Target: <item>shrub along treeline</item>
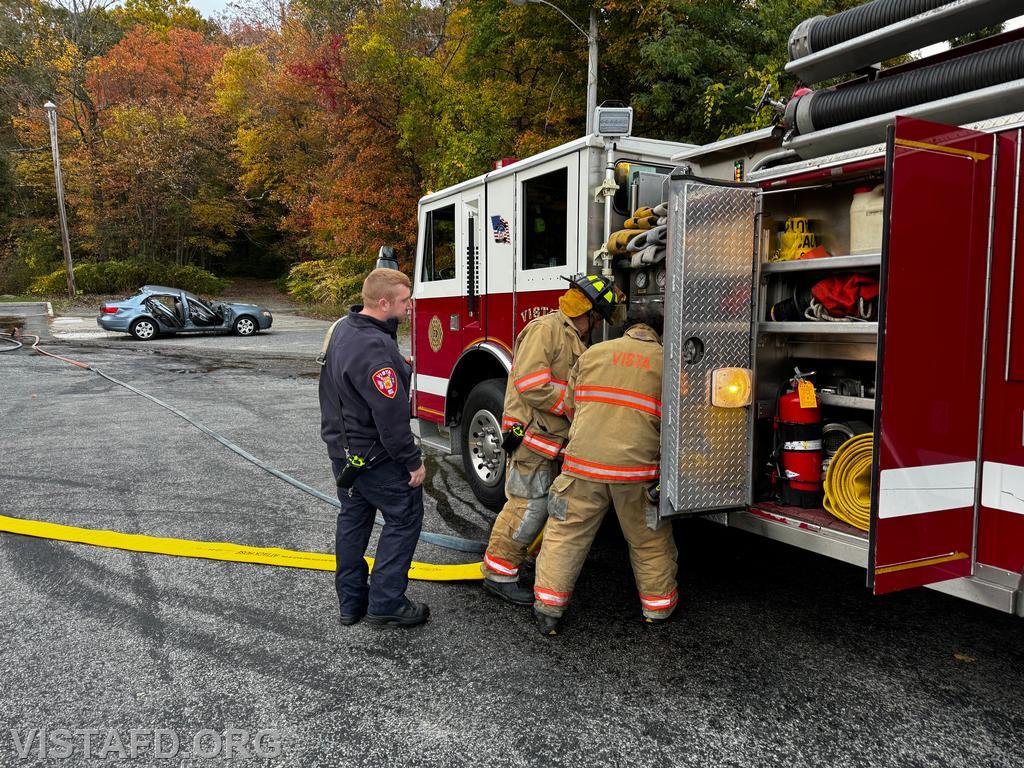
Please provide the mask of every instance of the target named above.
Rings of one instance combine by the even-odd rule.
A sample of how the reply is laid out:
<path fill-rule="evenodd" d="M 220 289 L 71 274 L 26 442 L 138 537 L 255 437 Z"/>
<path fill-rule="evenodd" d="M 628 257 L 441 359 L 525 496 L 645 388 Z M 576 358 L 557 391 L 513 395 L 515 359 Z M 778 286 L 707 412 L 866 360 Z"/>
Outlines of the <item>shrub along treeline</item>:
<path fill-rule="evenodd" d="M 73 270 L 77 291 L 88 294 L 117 294 L 132 293 L 142 285 L 165 285 L 204 295 L 215 295 L 221 293 L 229 285 L 229 281 L 217 277 L 208 271 L 196 266 L 181 266 L 157 262 L 125 261 L 112 260 L 98 263 L 82 263 L 74 266 Z M 62 267 L 49 274 L 34 279 L 29 288 L 30 293 L 41 295 L 53 295 L 67 292 L 66 269 Z"/>
<path fill-rule="evenodd" d="M 157 282 L 156 264 L 196 272 L 166 272 L 158 281 L 207 280 L 201 273 L 274 277 L 292 270 L 286 285 L 302 300 L 335 303 L 353 296 L 381 244 L 393 244 L 408 270 L 416 237 L 416 201 L 422 194 L 485 172 L 497 157 L 530 155 L 583 133 L 587 42 L 556 13 L 542 6 L 517 7 L 504 0 L 239 0 L 228 19 L 207 21 L 185 0 L 127 0 L 119 6 L 51 0 L 0 0 L 0 233 L 0 293 L 63 290 L 48 133 L 42 103 L 56 101 L 72 244 L 80 290 L 126 291 L 134 279 Z M 600 98 L 629 101 L 636 109 L 636 134 L 699 143 L 762 124 L 746 110 L 769 84 L 785 96 L 794 84 L 781 78 L 788 32 L 802 19 L 854 6 L 859 0 L 619 0 L 597 4 L 601 45 Z M 571 17 L 586 20 L 591 1 L 559 0 Z"/>

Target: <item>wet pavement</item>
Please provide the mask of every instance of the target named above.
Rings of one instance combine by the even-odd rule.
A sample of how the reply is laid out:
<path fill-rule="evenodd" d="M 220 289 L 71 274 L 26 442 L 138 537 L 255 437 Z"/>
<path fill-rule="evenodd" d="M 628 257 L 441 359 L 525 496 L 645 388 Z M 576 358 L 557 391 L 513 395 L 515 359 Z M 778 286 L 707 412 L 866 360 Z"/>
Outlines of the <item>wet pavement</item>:
<path fill-rule="evenodd" d="M 683 521 L 674 527 L 680 547 L 682 601 L 677 621 L 656 629 L 642 625 L 624 545 L 614 525 L 606 525 L 581 578 L 563 636 L 539 637 L 525 611 L 487 597 L 476 584 L 414 583 L 410 593 L 432 605 L 431 623 L 410 631 L 338 626 L 330 573 L 132 553 L 0 533 L 0 669 L 0 766 L 40 764 L 34 747 L 19 761 L 17 743 L 33 729 L 169 729 L 189 748 L 201 730 L 272 729 L 281 740 L 278 757 L 235 763 L 299 766 L 913 766 L 1019 766 L 1024 752 L 1024 622 L 924 589 L 873 599 L 856 568 L 701 521 Z M 335 509 L 244 461 L 172 414 L 96 375 L 22 350 L 0 355 L 0 513 L 117 531 L 331 552 Z M 53 351 L 79 359 L 169 402 L 284 471 L 328 494 L 334 489 L 319 431 L 316 366 L 309 359 L 261 358 L 233 361 L 183 348 L 134 345 L 113 349 L 54 342 Z M 428 455 L 426 530 L 484 540 L 494 515 L 474 503 L 457 458 Z M 466 555 L 421 543 L 416 559 L 430 562 L 467 562 Z M 144 749 L 132 764 L 166 764 Z M 213 765 L 223 761 L 190 757 L 170 764 Z"/>

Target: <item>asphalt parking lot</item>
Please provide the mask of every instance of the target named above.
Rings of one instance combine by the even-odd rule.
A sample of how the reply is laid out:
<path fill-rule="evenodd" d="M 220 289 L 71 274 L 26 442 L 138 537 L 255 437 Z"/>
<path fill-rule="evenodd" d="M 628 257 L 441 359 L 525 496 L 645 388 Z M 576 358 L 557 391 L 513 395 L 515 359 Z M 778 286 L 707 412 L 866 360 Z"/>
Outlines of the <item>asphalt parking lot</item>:
<path fill-rule="evenodd" d="M 682 599 L 677 621 L 656 630 L 642 625 L 621 534 L 607 525 L 583 573 L 564 634 L 551 640 L 537 634 L 526 611 L 495 601 L 471 583 L 414 583 L 411 594 L 431 604 L 432 620 L 423 628 L 402 631 L 338 626 L 331 573 L 143 554 L 0 533 L 0 666 L 0 766 L 44 763 L 25 742 L 32 729 L 170 730 L 188 747 L 202 730 L 272 730 L 280 741 L 279 755 L 234 762 L 288 766 L 971 766 L 1020 766 L 1024 757 L 1024 622 L 926 589 L 873 599 L 858 569 L 701 521 L 683 521 L 675 527 L 680 550 Z M 0 355 L 0 514 L 95 528 L 321 552 L 333 547 L 334 509 L 244 461 L 172 414 L 87 371 L 21 350 Z M 233 337 L 175 345 L 51 340 L 53 351 L 83 360 L 172 404 L 288 473 L 328 494 L 333 485 L 319 431 L 316 366 L 273 332 L 245 342 L 275 344 L 280 355 L 230 347 Z M 484 540 L 493 516 L 473 503 L 456 458 L 429 456 L 425 530 Z M 463 563 L 471 557 L 421 543 L 416 560 Z M 224 759 L 185 756 L 175 765 L 214 765 Z M 24 322 L 27 330 L 60 327 L 39 316 Z M 170 764 L 146 751 L 129 764 Z"/>

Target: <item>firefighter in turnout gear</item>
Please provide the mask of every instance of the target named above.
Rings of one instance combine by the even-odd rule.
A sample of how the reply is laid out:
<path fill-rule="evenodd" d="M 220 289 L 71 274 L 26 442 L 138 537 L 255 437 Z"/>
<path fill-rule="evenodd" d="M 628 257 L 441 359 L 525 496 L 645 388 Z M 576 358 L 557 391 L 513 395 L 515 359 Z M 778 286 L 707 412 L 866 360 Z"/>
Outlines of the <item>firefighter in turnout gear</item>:
<path fill-rule="evenodd" d="M 559 300 L 559 309 L 532 321 L 522 330 L 515 343 L 513 365 L 507 385 L 502 422 L 505 449 L 509 458 L 506 481 L 506 503 L 495 521 L 483 559 L 484 589 L 514 604 L 532 605 L 533 593 L 518 583 L 520 566 L 527 554 L 527 549 L 540 533 L 547 519 L 548 490 L 558 471 L 557 465 L 569 428 L 571 414 L 568 408 L 566 388 L 569 371 L 586 348 L 592 329 L 603 319 L 610 321 L 622 295 L 609 281 L 601 277 L 577 275 L 569 279 L 571 286 Z"/>
<path fill-rule="evenodd" d="M 550 517 L 537 563 L 534 610 L 541 634 L 556 634 L 576 581 L 598 529 L 610 505 L 614 507 L 628 546 L 645 621 L 658 624 L 668 618 L 677 604 L 677 552 L 669 522 L 659 523 L 656 501 L 659 478 L 662 370 L 661 318 L 642 310 L 631 316 L 623 337 L 594 345 L 581 356 L 570 374 L 567 407 L 576 410 L 565 448 L 562 474 L 551 485 L 548 509 Z"/>

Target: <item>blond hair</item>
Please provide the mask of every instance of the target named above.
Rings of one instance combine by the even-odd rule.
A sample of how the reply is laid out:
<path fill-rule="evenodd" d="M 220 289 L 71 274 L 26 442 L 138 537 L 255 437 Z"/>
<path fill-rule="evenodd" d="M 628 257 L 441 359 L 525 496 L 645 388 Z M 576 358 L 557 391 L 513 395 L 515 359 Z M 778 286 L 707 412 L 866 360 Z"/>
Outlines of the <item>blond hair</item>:
<path fill-rule="evenodd" d="M 411 280 L 401 271 L 385 268 L 377 268 L 370 272 L 362 284 L 362 298 L 364 305 L 369 306 L 375 305 L 380 299 L 394 300 L 400 286 L 411 289 Z"/>

